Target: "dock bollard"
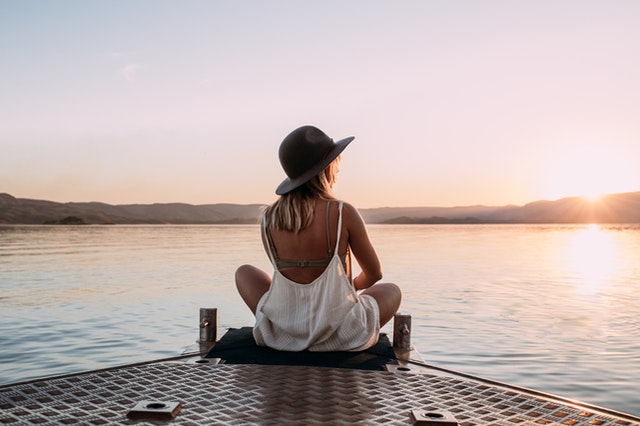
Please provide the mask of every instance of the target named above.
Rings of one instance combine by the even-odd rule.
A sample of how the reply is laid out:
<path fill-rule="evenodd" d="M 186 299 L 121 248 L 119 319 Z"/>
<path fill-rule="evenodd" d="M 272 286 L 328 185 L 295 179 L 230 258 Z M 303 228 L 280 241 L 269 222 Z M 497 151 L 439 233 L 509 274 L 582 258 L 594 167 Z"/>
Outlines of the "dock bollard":
<path fill-rule="evenodd" d="M 393 347 L 402 350 L 411 351 L 411 315 L 407 314 L 403 314 L 397 313 L 394 317 Z"/>
<path fill-rule="evenodd" d="M 217 329 L 218 323 L 217 312 L 217 308 L 200 308 L 200 324 L 199 343 L 207 343 L 216 342 L 217 338 Z"/>

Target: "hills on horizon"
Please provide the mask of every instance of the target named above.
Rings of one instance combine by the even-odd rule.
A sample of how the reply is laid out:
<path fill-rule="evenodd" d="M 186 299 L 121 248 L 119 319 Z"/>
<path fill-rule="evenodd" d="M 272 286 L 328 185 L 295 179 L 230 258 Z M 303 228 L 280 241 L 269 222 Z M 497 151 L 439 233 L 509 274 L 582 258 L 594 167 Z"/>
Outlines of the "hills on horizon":
<path fill-rule="evenodd" d="M 524 205 L 443 207 L 388 207 L 359 209 L 366 222 L 372 224 L 466 224 L 533 223 L 640 223 L 640 192 L 608 194 L 593 202 L 582 197 L 568 197 L 552 201 L 544 200 L 532 202 Z M 183 203 L 167 203 L 114 205 L 98 202 L 79 202 L 62 203 L 50 201 L 17 198 L 5 193 L 0 193 L 0 224 L 212 224 L 250 224 L 257 223 L 264 204 L 234 204 L 224 203 L 201 205 L 194 205 Z"/>

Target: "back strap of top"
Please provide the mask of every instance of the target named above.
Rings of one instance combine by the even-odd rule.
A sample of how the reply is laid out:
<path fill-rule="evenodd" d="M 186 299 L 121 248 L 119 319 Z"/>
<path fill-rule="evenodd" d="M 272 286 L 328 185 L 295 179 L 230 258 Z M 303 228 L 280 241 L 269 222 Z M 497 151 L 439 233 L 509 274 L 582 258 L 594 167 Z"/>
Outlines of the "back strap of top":
<path fill-rule="evenodd" d="M 270 252 L 271 259 L 275 266 L 278 270 L 283 268 L 292 267 L 326 267 L 330 262 L 333 256 L 334 250 L 331 243 L 330 234 L 330 226 L 329 215 L 331 202 L 329 201 L 326 208 L 326 232 L 327 238 L 328 256 L 326 259 L 316 260 L 296 260 L 280 259 L 266 224 L 266 220 L 263 219 L 263 226 Z M 337 235 L 337 240 L 335 250 L 336 252 L 338 249 L 342 224 L 342 201 L 339 204 L 339 217 Z M 344 264 L 346 261 L 346 254 L 340 257 Z"/>

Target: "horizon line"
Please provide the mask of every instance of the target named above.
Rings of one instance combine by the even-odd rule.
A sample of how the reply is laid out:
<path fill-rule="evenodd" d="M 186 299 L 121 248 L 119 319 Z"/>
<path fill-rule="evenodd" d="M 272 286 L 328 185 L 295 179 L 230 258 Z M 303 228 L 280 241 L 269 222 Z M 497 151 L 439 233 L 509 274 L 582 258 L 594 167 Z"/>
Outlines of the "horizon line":
<path fill-rule="evenodd" d="M 477 203 L 473 204 L 460 204 L 448 206 L 436 205 L 413 205 L 365 207 L 356 207 L 360 210 L 394 208 L 456 208 L 479 207 L 497 207 L 524 206 L 532 203 L 541 202 L 553 202 L 562 200 L 579 198 L 589 202 L 596 203 L 607 197 L 619 195 L 638 193 L 640 189 L 636 191 L 632 191 L 609 193 L 603 194 L 595 197 L 583 195 L 569 195 L 554 199 L 539 199 L 530 201 L 523 204 L 510 203 L 504 204 L 481 204 Z M 266 206 L 272 203 L 248 202 L 249 203 L 230 202 L 216 202 L 196 204 L 182 201 L 160 202 L 151 202 L 143 203 L 139 202 L 131 203 L 110 203 L 102 201 L 58 201 L 49 199 L 18 197 L 3 191 L 0 196 L 7 196 L 17 200 L 23 199 L 28 200 L 51 202 L 62 204 L 89 204 L 94 203 L 115 206 L 140 205 L 165 205 L 178 204 L 194 206 L 221 205 L 241 205 L 248 206 L 253 205 Z"/>

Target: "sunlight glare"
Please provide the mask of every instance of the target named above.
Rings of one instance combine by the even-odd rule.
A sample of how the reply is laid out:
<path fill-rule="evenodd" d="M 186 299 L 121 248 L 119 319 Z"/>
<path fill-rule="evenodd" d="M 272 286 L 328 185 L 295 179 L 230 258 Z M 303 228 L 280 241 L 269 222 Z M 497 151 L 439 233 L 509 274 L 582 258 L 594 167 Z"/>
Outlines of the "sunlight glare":
<path fill-rule="evenodd" d="M 603 197 L 605 195 L 607 195 L 603 192 L 600 192 L 594 191 L 592 192 L 583 194 L 582 197 L 583 198 L 588 201 L 592 203 L 596 203 L 600 201 Z"/>
<path fill-rule="evenodd" d="M 587 228 L 581 229 L 574 235 L 566 249 L 567 266 L 571 275 L 576 277 L 583 291 L 592 294 L 596 293 L 603 283 L 613 276 L 615 267 L 615 244 L 611 236 L 608 232 L 601 230 L 599 226 L 591 223 Z"/>
<path fill-rule="evenodd" d="M 584 147 L 565 148 L 554 153 L 554 156 L 546 161 L 544 177 L 541 183 L 541 188 L 545 197 L 549 199 L 557 199 L 576 196 L 585 198 L 591 201 L 596 201 L 605 194 L 628 192 L 637 190 L 635 167 L 632 163 L 630 158 L 619 152 L 615 152 L 606 146 L 599 146 L 592 140 L 588 148 Z"/>

